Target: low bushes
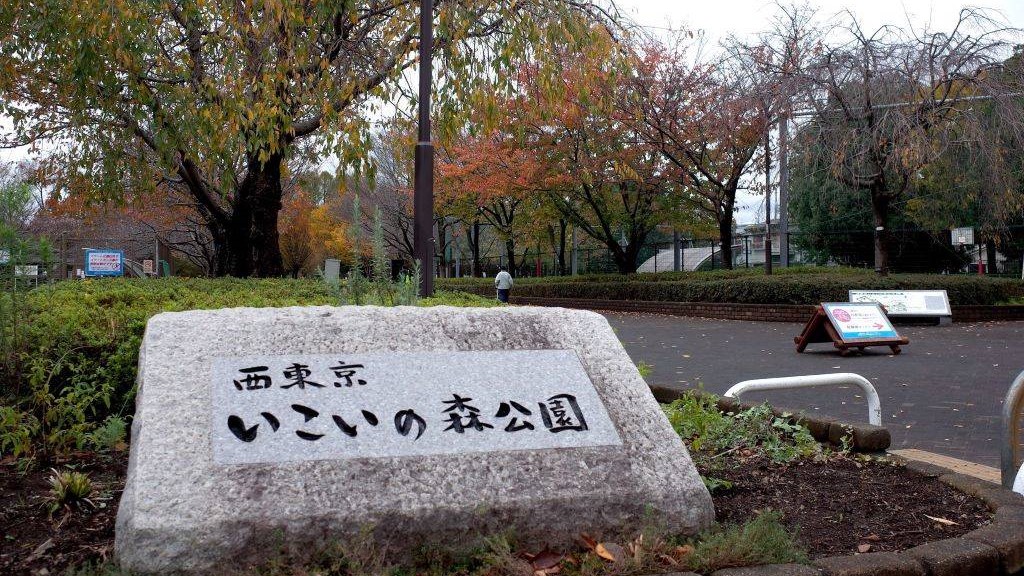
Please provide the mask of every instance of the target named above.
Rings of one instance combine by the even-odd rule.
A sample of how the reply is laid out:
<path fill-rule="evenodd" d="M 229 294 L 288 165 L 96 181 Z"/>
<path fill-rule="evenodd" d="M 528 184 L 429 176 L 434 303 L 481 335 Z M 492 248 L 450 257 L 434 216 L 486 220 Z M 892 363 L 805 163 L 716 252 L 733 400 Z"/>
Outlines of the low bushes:
<path fill-rule="evenodd" d="M 118 445 L 124 438 L 128 416 L 132 413 L 139 348 L 147 320 L 159 312 L 234 307 L 274 307 L 300 305 L 338 305 L 338 289 L 318 280 L 192 279 L 110 279 L 67 282 L 41 287 L 24 295 L 24 310 L 19 322 L 18 371 L 10 371 L 0 390 L 0 455 L 34 455 L 44 458 L 73 449 L 107 449 Z M 440 292 L 436 297 L 422 301 L 421 305 L 487 306 L 493 302 L 478 296 Z"/>
<path fill-rule="evenodd" d="M 869 271 L 856 269 L 794 268 L 769 276 L 758 270 L 640 274 L 617 276 L 611 275 L 517 279 L 513 292 L 514 296 L 556 298 L 688 302 L 721 302 L 755 304 L 814 304 L 827 301 L 846 301 L 850 289 L 925 289 L 946 290 L 953 305 L 988 305 L 1010 302 L 1024 297 L 1024 281 L 983 276 L 902 274 L 880 277 Z M 489 295 L 493 292 L 493 279 L 447 279 L 439 282 L 440 286 Z"/>

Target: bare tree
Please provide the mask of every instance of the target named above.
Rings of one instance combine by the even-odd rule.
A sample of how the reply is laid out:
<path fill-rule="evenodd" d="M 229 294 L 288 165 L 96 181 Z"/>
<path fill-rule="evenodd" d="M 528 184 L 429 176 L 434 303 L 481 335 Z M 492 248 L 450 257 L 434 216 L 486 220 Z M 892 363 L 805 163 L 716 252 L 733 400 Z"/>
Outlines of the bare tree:
<path fill-rule="evenodd" d="M 1002 142 L 996 132 L 986 127 L 992 120 L 983 120 L 978 100 L 990 98 L 1005 130 L 1019 135 L 1022 125 L 1016 101 L 1005 88 L 1006 75 L 993 73 L 1010 53 L 1011 41 L 1018 34 L 982 10 L 964 8 L 952 29 L 946 32 L 887 26 L 869 32 L 850 13 L 844 14 L 846 22 L 828 33 L 830 37 L 848 37 L 847 42 L 823 47 L 819 55 L 797 73 L 804 82 L 806 100 L 817 114 L 803 134 L 806 138 L 802 145 L 820 147 L 832 177 L 849 188 L 869 192 L 875 229 L 874 240 L 875 270 L 882 275 L 889 273 L 889 215 L 894 202 L 910 190 L 923 169 L 946 153 L 951 144 L 970 141 L 976 154 L 999 157 Z"/>

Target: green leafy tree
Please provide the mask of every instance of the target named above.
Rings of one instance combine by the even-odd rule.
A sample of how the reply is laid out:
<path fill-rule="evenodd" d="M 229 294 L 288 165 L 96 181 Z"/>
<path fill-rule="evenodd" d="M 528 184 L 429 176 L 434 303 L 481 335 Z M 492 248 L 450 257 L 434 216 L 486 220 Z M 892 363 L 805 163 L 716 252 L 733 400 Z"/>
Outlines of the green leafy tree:
<path fill-rule="evenodd" d="M 822 157 L 827 151 L 820 148 L 802 149 L 791 159 L 790 201 L 789 206 L 790 214 L 800 233 L 792 236 L 796 246 L 818 264 L 836 263 L 859 267 L 870 266 L 874 263 L 873 218 L 868 191 L 850 188 L 830 176 L 827 160 Z M 930 189 L 914 189 L 908 192 L 903 200 L 893 204 L 889 224 L 892 230 L 888 236 L 892 268 L 903 271 L 956 271 L 968 260 L 963 251 L 949 245 L 948 232 L 944 229 L 934 229 L 915 219 L 912 205 L 929 205 L 933 200 Z"/>
<path fill-rule="evenodd" d="M 18 145 L 50 140 L 62 144 L 49 149 L 47 167 L 57 173 L 63 190 L 99 199 L 116 199 L 163 184 L 180 187 L 192 197 L 222 257 L 216 274 L 275 276 L 284 273 L 278 239 L 278 215 L 282 205 L 282 178 L 288 174 L 288 161 L 336 155 L 344 167 L 367 168 L 369 114 L 384 101 L 402 96 L 403 73 L 417 62 L 419 3 L 402 0 L 270 0 L 256 3 L 216 1 L 59 0 L 43 3 L 27 0 L 9 0 L 0 6 L 0 112 L 13 119 L 14 129 L 1 144 Z M 439 116 L 443 118 L 468 103 L 480 107 L 490 95 L 476 90 L 481 81 L 506 83 L 516 56 L 544 50 L 542 44 L 585 41 L 564 11 L 583 11 L 603 18 L 606 13 L 585 2 L 562 0 L 437 0 L 435 8 Z"/>

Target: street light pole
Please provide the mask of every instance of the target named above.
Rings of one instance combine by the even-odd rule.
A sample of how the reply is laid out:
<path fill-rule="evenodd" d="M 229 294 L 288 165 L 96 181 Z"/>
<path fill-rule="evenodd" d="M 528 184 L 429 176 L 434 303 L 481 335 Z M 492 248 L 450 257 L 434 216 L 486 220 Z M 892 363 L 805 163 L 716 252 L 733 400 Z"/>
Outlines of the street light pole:
<path fill-rule="evenodd" d="M 415 151 L 414 196 L 414 253 L 421 266 L 420 296 L 427 297 L 433 295 L 434 271 L 433 198 L 433 178 L 434 148 L 431 141 L 430 102 L 432 74 L 432 58 L 433 36 L 432 24 L 433 0 L 421 0 L 420 13 L 418 142 Z"/>

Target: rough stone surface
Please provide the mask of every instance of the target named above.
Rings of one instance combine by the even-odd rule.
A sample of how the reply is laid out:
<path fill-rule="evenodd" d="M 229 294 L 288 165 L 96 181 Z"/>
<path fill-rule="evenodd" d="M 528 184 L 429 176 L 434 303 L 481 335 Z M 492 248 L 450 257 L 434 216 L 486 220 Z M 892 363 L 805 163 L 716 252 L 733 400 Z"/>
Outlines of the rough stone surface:
<path fill-rule="evenodd" d="M 996 510 L 1006 507 L 1024 507 L 1024 497 L 1022 495 L 994 484 L 983 482 L 981 488 L 977 490 L 976 495 L 984 501 L 991 510 Z"/>
<path fill-rule="evenodd" d="M 321 544 L 371 530 L 375 539 L 399 553 L 427 544 L 467 544 L 483 533 L 511 530 L 525 542 L 567 544 L 578 533 L 613 536 L 650 524 L 678 533 L 693 533 L 713 521 L 713 506 L 681 440 L 673 431 L 604 317 L 591 312 L 532 308 L 475 309 L 449 308 L 308 307 L 276 309 L 232 309 L 160 314 L 149 321 L 140 354 L 139 387 L 127 481 L 117 519 L 115 552 L 123 567 L 141 572 L 210 572 L 231 562 L 258 561 L 281 543 L 296 557 L 310 554 Z M 212 394 L 211 371 L 215 359 L 248 356 L 388 353 L 448 351 L 532 350 L 574 350 L 623 443 L 609 446 L 225 465 L 214 462 L 211 434 Z M 502 387 L 501 374 L 495 374 L 494 387 Z"/>
<path fill-rule="evenodd" d="M 822 569 L 825 576 L 925 576 L 926 572 L 921 564 L 914 558 L 902 554 L 889 552 L 882 552 L 845 556 L 830 557 L 814 560 L 814 565 Z"/>
<path fill-rule="evenodd" d="M 996 549 L 988 545 L 975 541 L 962 538 L 952 538 L 920 545 L 909 550 L 904 553 L 917 559 L 927 568 L 929 576 L 990 576 L 999 574 L 999 555 Z"/>
<path fill-rule="evenodd" d="M 1005 523 L 1010 524 L 1024 524 L 1024 507 L 1018 506 L 1003 505 L 997 508 L 993 517 L 993 522 L 997 524 Z"/>
<path fill-rule="evenodd" d="M 822 576 L 822 570 L 813 566 L 797 564 L 774 564 L 772 565 L 767 565 L 739 568 L 733 568 L 720 570 L 713 572 L 711 576 Z"/>
<path fill-rule="evenodd" d="M 950 472 L 949 469 L 930 463 L 917 460 L 913 460 L 901 457 L 897 455 L 890 455 L 894 458 L 903 463 L 905 467 L 927 477 L 938 478 Z"/>
<path fill-rule="evenodd" d="M 964 535 L 963 538 L 991 546 L 999 552 L 1002 571 L 1007 574 L 1015 574 L 1024 568 L 1024 527 L 1016 523 L 999 522 L 978 529 Z"/>

